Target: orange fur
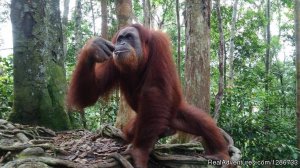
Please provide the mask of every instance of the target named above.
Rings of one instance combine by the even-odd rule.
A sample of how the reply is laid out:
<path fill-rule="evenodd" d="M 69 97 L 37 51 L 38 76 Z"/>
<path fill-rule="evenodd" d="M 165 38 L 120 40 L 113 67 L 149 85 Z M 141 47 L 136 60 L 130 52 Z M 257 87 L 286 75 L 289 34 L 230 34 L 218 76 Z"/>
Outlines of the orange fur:
<path fill-rule="evenodd" d="M 132 70 L 124 72 L 121 67 L 131 64 L 125 61 L 123 65 L 118 65 L 111 59 L 104 63 L 89 63 L 88 52 L 84 48 L 79 57 L 79 60 L 71 82 L 68 98 L 68 104 L 81 108 L 91 105 L 101 96 L 119 84 L 122 92 L 131 108 L 137 112 L 136 118 L 130 122 L 126 128 L 125 126 L 124 132 L 127 138 L 133 145 L 131 152 L 137 167 L 147 167 L 149 155 L 156 141 L 162 136 L 173 134 L 175 129 L 203 137 L 206 142 L 206 153 L 213 158 L 229 160 L 228 148 L 227 144 L 219 129 L 212 118 L 205 112 L 186 103 L 183 97 L 179 80 L 174 62 L 172 58 L 170 41 L 166 34 L 159 31 L 149 30 L 137 24 L 130 25 L 138 30 L 143 50 L 143 59 L 138 61 L 138 66 Z M 113 41 L 115 43 L 119 33 L 117 33 Z M 127 58 L 132 59 L 132 57 Z"/>

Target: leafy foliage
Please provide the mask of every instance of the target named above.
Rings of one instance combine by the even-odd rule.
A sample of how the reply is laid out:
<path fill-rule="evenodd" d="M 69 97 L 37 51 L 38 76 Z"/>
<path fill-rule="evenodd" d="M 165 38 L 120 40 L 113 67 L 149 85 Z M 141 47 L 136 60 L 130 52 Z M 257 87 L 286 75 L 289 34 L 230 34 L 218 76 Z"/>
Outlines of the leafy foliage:
<path fill-rule="evenodd" d="M 245 0 L 239 2 L 238 9 L 237 29 L 234 40 L 234 83 L 232 87 L 225 86 L 225 92 L 218 125 L 225 129 L 234 139 L 237 147 L 242 150 L 243 160 L 294 159 L 299 155 L 299 150 L 295 149 L 296 137 L 295 104 L 296 100 L 295 55 L 293 50 L 295 44 L 293 2 L 289 0 L 271 1 L 272 7 L 271 56 L 272 54 L 270 74 L 268 78 L 269 85 L 269 92 L 265 92 L 265 54 L 266 50 L 265 31 L 266 24 L 265 7 L 263 1 Z M 153 28 L 160 28 L 168 34 L 172 42 L 174 60 L 178 60 L 177 49 L 177 27 L 175 7 L 175 1 L 152 0 L 151 5 L 151 16 Z M 118 107 L 119 96 L 116 92 L 106 100 L 99 100 L 96 105 L 85 109 L 85 115 L 87 122 L 87 128 L 94 130 L 104 123 L 114 123 Z M 12 107 L 13 85 L 12 56 L 0 58 L 0 118 L 5 118 Z M 214 108 L 213 98 L 217 92 L 218 75 L 218 23 L 215 11 L 212 7 L 211 27 L 211 107 Z M 76 63 L 76 56 L 79 51 L 75 51 L 74 19 L 70 19 L 67 29 L 68 47 L 66 62 L 66 74 L 69 79 Z M 81 26 L 83 37 L 82 45 L 93 35 L 92 28 L 90 1 L 83 0 L 83 18 Z M 226 52 L 228 57 L 231 22 L 233 10 L 231 4 L 225 3 L 221 6 L 222 19 L 226 45 Z M 180 77 L 184 79 L 185 38 L 184 21 L 184 3 L 182 0 L 180 4 L 181 26 L 181 61 L 180 65 L 181 72 Z M 117 20 L 115 16 L 115 2 L 112 0 L 108 1 L 109 20 L 109 38 L 111 38 L 117 30 Z M 143 11 L 141 1 L 133 0 L 134 22 L 142 23 L 143 17 Z M 95 17 L 100 19 L 99 4 L 94 2 Z M 267 115 L 264 110 L 264 105 L 267 101 L 270 109 Z M 77 113 L 74 117 L 75 123 L 82 119 Z M 8 10 L 4 9 L 0 11 L 6 13 L 2 19 L 6 19 Z M 279 13 L 281 17 L 281 22 L 277 21 Z M 226 68 L 228 79 L 228 64 Z M 82 127 L 81 122 L 76 127 Z M 101 25 L 97 21 L 95 25 Z"/>
<path fill-rule="evenodd" d="M 2 8 L 0 8 L 0 22 L 4 22 L 8 20 L 9 20 L 9 14 L 10 2 L 7 0 L 3 0 L 0 2 L 0 6 L 4 7 Z"/>
<path fill-rule="evenodd" d="M 285 38 L 292 36 L 289 31 L 293 28 L 284 25 L 279 25 L 281 36 L 277 35 L 272 30 L 271 47 L 272 60 L 271 63 L 271 73 L 268 78 L 269 84 L 269 92 L 265 91 L 264 86 L 266 81 L 265 76 L 265 62 L 266 42 L 264 36 L 266 24 L 265 14 L 263 10 L 251 8 L 255 1 L 248 1 L 241 4 L 248 7 L 240 6 L 239 12 L 239 17 L 236 24 L 237 29 L 234 40 L 234 86 L 225 88 L 225 98 L 223 102 L 219 123 L 220 127 L 224 128 L 233 138 L 236 146 L 242 150 L 243 160 L 270 160 L 272 159 L 285 160 L 297 159 L 300 151 L 295 148 L 296 140 L 296 132 L 290 130 L 296 130 L 295 101 L 295 67 L 293 62 L 290 58 L 294 55 L 286 55 L 284 60 L 280 60 L 282 56 L 282 48 L 283 42 L 293 44 L 293 38 Z M 216 15 L 213 11 L 212 20 L 211 38 L 212 42 L 211 50 L 212 60 L 211 66 L 212 78 L 212 97 L 217 91 L 218 74 L 217 69 L 218 33 Z M 229 35 L 232 11 L 232 6 L 223 6 L 222 11 L 224 26 L 225 39 L 229 39 Z M 264 108 L 265 101 L 269 103 L 269 113 L 265 113 Z M 287 11 L 286 16 L 290 16 Z M 211 103 L 213 108 L 214 103 Z"/>
<path fill-rule="evenodd" d="M 5 120 L 8 116 L 8 113 L 11 112 L 13 103 L 13 72 L 12 55 L 11 55 L 7 57 L 1 57 L 0 55 L 0 118 L 4 118 Z"/>
<path fill-rule="evenodd" d="M 97 102 L 95 106 L 90 107 L 85 110 L 86 114 L 87 122 L 87 128 L 93 130 L 94 130 L 105 124 L 109 124 L 113 125 L 116 120 L 116 116 L 118 111 L 119 103 L 119 95 L 117 95 L 117 91 L 116 93 L 113 93 L 110 97 L 105 100 L 102 99 Z"/>
<path fill-rule="evenodd" d="M 265 14 L 260 2 L 252 1 L 243 1 L 240 5 L 238 13 L 238 19 L 236 25 L 237 29 L 234 40 L 234 86 L 225 88 L 225 97 L 222 105 L 219 123 L 220 127 L 224 128 L 234 139 L 237 147 L 242 150 L 243 160 L 292 159 L 296 158 L 299 152 L 294 146 L 296 139 L 296 135 L 294 131 L 289 130 L 296 130 L 295 119 L 295 69 L 293 59 L 294 55 L 287 55 L 284 61 L 279 59 L 284 43 L 294 44 L 294 38 L 292 34 L 293 26 L 289 21 L 285 21 L 279 25 L 281 36 L 273 34 L 271 41 L 271 51 L 272 55 L 271 70 L 268 80 L 270 84 L 270 88 L 267 94 L 264 89 L 265 75 L 265 66 L 264 62 L 266 47 L 264 36 L 266 23 Z M 164 1 L 156 0 L 151 2 L 151 12 L 154 28 L 159 27 L 169 35 L 172 42 L 174 60 L 177 60 L 177 31 L 175 14 L 175 4 L 170 1 Z M 100 100 L 95 106 L 85 109 L 85 113 L 87 120 L 87 127 L 94 130 L 104 123 L 113 123 L 118 109 L 118 95 L 114 94 L 106 101 Z M 218 49 L 218 24 L 215 10 L 213 8 L 211 20 L 211 86 L 212 110 L 214 105 L 213 99 L 214 95 L 217 91 L 218 75 L 218 71 L 217 67 L 218 61 L 217 53 Z M 224 4 L 221 8 L 226 46 L 226 50 L 228 54 L 230 30 L 232 13 L 232 7 Z M 110 1 L 109 10 L 109 22 L 110 28 L 109 33 L 111 37 L 117 30 L 117 20 L 113 17 L 114 11 L 114 3 Z M 133 7 L 136 21 L 142 23 L 143 17 L 142 5 L 140 1 L 133 0 Z M 69 45 L 68 55 L 74 59 L 67 59 L 68 75 L 73 69 L 75 62 L 74 56 L 76 53 L 72 47 L 73 43 L 71 38 Z M 185 46 L 184 31 L 184 27 L 182 24 L 181 35 L 181 72 L 180 76 L 184 80 L 184 50 Z M 286 8 L 288 12 L 282 13 L 286 18 L 292 20 L 291 10 L 293 5 L 287 1 L 281 1 L 282 8 L 273 8 L 276 10 Z M 91 35 L 90 22 L 87 18 L 82 25 L 87 27 L 84 32 L 88 38 Z M 264 108 L 265 101 L 269 103 L 270 109 L 270 113 L 265 115 Z M 72 20 L 69 25 L 69 38 L 73 33 Z M 180 3 L 180 10 L 184 11 L 184 3 Z M 159 142 L 165 143 L 169 139 L 164 139 Z M 182 19 L 181 23 L 185 23 Z"/>

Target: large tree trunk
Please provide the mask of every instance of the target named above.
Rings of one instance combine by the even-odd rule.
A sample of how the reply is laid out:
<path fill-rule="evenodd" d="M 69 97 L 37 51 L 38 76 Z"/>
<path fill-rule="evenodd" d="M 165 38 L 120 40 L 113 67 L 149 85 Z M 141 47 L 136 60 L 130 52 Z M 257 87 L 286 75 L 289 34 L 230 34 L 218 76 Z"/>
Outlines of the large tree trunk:
<path fill-rule="evenodd" d="M 220 0 L 216 0 L 216 6 L 218 22 L 219 38 L 219 49 L 218 53 L 219 61 L 219 68 L 218 66 L 219 72 L 219 79 L 218 88 L 218 92 L 215 97 L 215 105 L 214 114 L 214 118 L 216 121 L 217 122 L 219 117 L 221 105 L 223 99 L 224 89 L 224 66 L 225 48 L 225 43 L 223 31 L 223 26 L 221 12 L 220 4 Z"/>
<path fill-rule="evenodd" d="M 204 0 L 199 2 L 198 0 L 187 0 L 186 13 L 186 53 L 185 76 L 185 95 L 188 102 L 202 109 L 209 114 L 210 110 L 210 52 L 210 18 L 211 0 Z"/>
<path fill-rule="evenodd" d="M 297 117 L 297 148 L 300 149 L 300 0 L 294 0 L 296 1 L 295 10 L 295 18 L 296 24 L 295 28 L 296 38 L 296 59 L 297 77 L 297 107 L 296 111 Z"/>
<path fill-rule="evenodd" d="M 204 0 L 200 1 L 196 0 L 186 0 L 186 26 L 186 50 L 185 73 L 185 88 L 184 92 L 186 97 L 187 102 L 197 107 L 202 109 L 209 114 L 210 108 L 210 53 L 209 55 L 210 47 L 210 20 L 211 0 Z M 178 140 L 180 142 L 188 142 L 191 138 L 187 134 L 179 133 Z"/>
<path fill-rule="evenodd" d="M 64 108 L 64 99 L 66 91 L 66 81 L 64 65 L 63 43 L 62 28 L 60 16 L 59 0 L 45 1 L 33 0 L 29 1 L 25 0 L 12 0 L 11 5 L 11 18 L 13 31 L 14 77 L 14 101 L 13 112 L 10 116 L 10 120 L 24 124 L 41 125 L 57 130 L 64 130 L 70 128 L 70 122 L 67 114 Z"/>
<path fill-rule="evenodd" d="M 132 4 L 131 0 L 117 0 L 116 3 L 116 9 L 118 21 L 118 29 L 120 29 L 125 26 L 131 23 L 132 23 L 132 17 L 131 19 L 132 13 Z M 127 103 L 124 96 L 123 96 L 121 92 L 120 99 L 119 110 L 116 120 L 115 126 L 122 129 L 128 122 L 130 120 L 135 116 L 135 113 L 130 107 Z"/>

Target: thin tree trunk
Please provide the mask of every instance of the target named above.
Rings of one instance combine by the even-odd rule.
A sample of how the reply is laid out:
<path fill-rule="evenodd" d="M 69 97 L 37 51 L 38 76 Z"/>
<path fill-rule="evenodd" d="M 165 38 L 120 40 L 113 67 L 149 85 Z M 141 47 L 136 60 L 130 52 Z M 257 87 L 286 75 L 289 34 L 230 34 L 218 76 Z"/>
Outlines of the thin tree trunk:
<path fill-rule="evenodd" d="M 300 0 L 295 0 L 295 20 L 296 24 L 295 28 L 296 38 L 296 56 L 297 80 L 297 104 L 296 108 L 297 122 L 297 148 L 300 149 Z M 300 156 L 298 156 L 298 160 L 299 158 Z"/>
<path fill-rule="evenodd" d="M 70 0 L 64 0 L 64 9 L 62 21 L 62 25 L 65 26 L 66 26 L 68 22 L 69 8 Z"/>
<path fill-rule="evenodd" d="M 151 26 L 151 22 L 150 11 L 151 6 L 150 5 L 150 1 L 148 0 L 143 0 L 143 4 L 144 18 L 144 26 L 148 28 L 152 27 Z"/>
<path fill-rule="evenodd" d="M 118 27 L 119 29 L 123 27 L 132 23 L 132 1 L 130 0 L 116 0 L 116 13 L 118 21 Z"/>
<path fill-rule="evenodd" d="M 282 106 L 282 111 L 284 112 L 286 109 L 287 105 L 285 91 L 285 84 L 284 80 L 283 75 L 285 72 L 285 61 L 283 62 L 283 66 L 282 70 L 279 66 L 280 75 L 279 78 L 281 86 L 281 91 L 282 103 L 283 101 Z M 281 26 L 281 22 L 282 18 L 281 9 L 282 9 L 281 0 L 277 0 L 277 5 L 276 3 L 278 15 L 278 37 L 280 42 L 281 38 L 281 31 L 282 33 Z"/>
<path fill-rule="evenodd" d="M 158 18 L 158 28 L 161 29 L 162 29 L 165 23 L 166 15 L 167 14 L 166 9 L 167 11 L 169 7 L 170 9 L 170 5 L 171 6 L 173 2 L 171 1 L 163 1 L 163 6 L 162 4 L 163 7 L 162 12 L 163 10 L 162 16 L 162 20 L 161 18 L 160 22 Z"/>
<path fill-rule="evenodd" d="M 280 70 L 279 68 L 279 71 L 281 71 L 279 75 L 280 84 L 281 88 L 280 86 L 282 101 L 282 111 L 285 111 L 287 106 L 286 100 L 285 89 L 285 85 L 283 76 L 284 70 Z"/>
<path fill-rule="evenodd" d="M 108 39 L 108 15 L 107 4 L 107 0 L 101 0 L 101 12 L 102 18 L 101 31 L 101 35 L 104 39 Z"/>
<path fill-rule="evenodd" d="M 223 27 L 221 13 L 220 4 L 220 0 L 216 0 L 216 6 L 218 22 L 219 38 L 219 49 L 218 53 L 219 61 L 219 68 L 218 66 L 219 72 L 219 79 L 218 88 L 218 92 L 215 97 L 215 101 L 214 118 L 217 122 L 218 121 L 221 105 L 223 97 L 224 89 L 224 63 L 225 45 L 223 30 Z"/>
<path fill-rule="evenodd" d="M 81 47 L 82 39 L 81 25 L 82 19 L 82 7 L 81 0 L 76 0 L 75 13 L 75 47 L 76 51 L 80 51 L 79 50 L 82 46 Z"/>
<path fill-rule="evenodd" d="M 181 73 L 180 69 L 181 61 L 181 56 L 180 52 L 181 44 L 180 45 L 181 41 L 181 32 L 180 17 L 179 0 L 176 0 L 176 9 L 177 25 L 177 65 L 178 73 L 179 77 L 181 76 L 180 73 Z M 180 79 L 182 78 L 180 78 L 178 78 Z"/>
<path fill-rule="evenodd" d="M 271 21 L 270 14 L 270 0 L 267 0 L 267 7 L 266 11 L 267 25 L 266 40 L 267 46 L 266 50 L 265 67 L 266 74 L 265 89 L 267 93 L 269 89 L 269 81 L 268 81 L 270 65 L 270 43 L 271 39 L 270 24 L 270 19 Z"/>
<path fill-rule="evenodd" d="M 64 50 L 64 58 L 66 58 L 67 52 L 67 33 L 66 35 L 67 30 L 68 20 L 69 10 L 69 6 L 70 0 L 64 0 L 64 9 L 62 21 L 63 38 Z"/>
<path fill-rule="evenodd" d="M 233 55 L 234 49 L 234 38 L 236 30 L 236 26 L 235 28 L 237 17 L 237 10 L 238 0 L 234 0 L 233 9 L 231 25 L 230 35 L 230 39 L 229 54 L 229 79 L 228 83 L 229 87 L 232 87 L 233 83 L 234 73 L 233 60 L 234 62 L 234 53 Z"/>
<path fill-rule="evenodd" d="M 270 24 L 271 17 L 270 16 L 270 0 L 267 0 L 266 15 L 267 23 L 266 42 L 267 48 L 266 48 L 265 65 L 265 91 L 268 96 L 269 88 L 269 79 L 270 61 L 270 43 L 271 39 Z M 269 104 L 267 100 L 265 102 L 265 110 L 266 116 L 269 112 Z"/>
<path fill-rule="evenodd" d="M 96 35 L 95 24 L 95 20 L 94 11 L 93 4 L 93 0 L 90 0 L 90 4 L 92 13 L 92 17 L 93 31 L 93 35 L 95 36 Z"/>
<path fill-rule="evenodd" d="M 276 7 L 277 5 L 278 19 L 278 30 L 279 28 L 278 33 L 279 41 L 281 38 L 281 34 L 282 30 L 281 29 L 282 15 L 281 11 L 282 9 L 281 0 L 277 0 L 277 4 Z"/>

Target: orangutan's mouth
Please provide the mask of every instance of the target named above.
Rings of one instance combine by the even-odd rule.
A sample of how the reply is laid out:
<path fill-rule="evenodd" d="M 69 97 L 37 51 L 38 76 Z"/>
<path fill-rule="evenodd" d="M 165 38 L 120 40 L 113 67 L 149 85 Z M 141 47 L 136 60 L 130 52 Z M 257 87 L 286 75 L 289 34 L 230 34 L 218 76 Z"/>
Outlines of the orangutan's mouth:
<path fill-rule="evenodd" d="M 115 55 L 117 55 L 117 56 L 121 53 L 130 52 L 130 50 L 116 50 L 118 51 L 114 51 Z"/>

